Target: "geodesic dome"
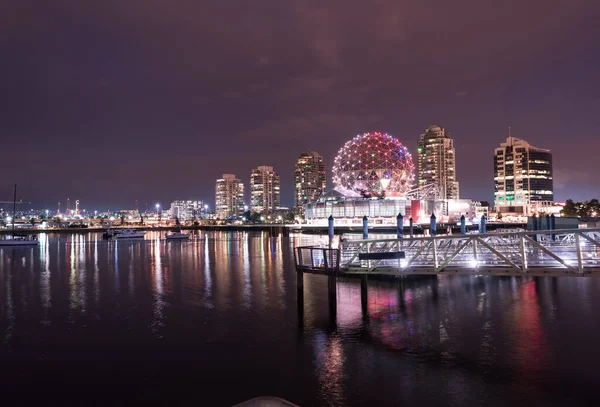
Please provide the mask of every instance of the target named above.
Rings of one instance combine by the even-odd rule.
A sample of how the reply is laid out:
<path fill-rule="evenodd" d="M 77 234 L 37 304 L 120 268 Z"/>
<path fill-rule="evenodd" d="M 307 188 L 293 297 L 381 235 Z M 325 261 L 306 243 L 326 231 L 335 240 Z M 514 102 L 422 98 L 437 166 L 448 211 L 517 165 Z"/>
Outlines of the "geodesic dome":
<path fill-rule="evenodd" d="M 395 138 L 389 135 L 376 132 L 359 135 L 344 144 L 335 157 L 333 171 L 333 181 L 337 189 L 354 191 L 365 196 L 404 196 L 414 186 L 414 167 L 411 155 L 406 148 Z"/>

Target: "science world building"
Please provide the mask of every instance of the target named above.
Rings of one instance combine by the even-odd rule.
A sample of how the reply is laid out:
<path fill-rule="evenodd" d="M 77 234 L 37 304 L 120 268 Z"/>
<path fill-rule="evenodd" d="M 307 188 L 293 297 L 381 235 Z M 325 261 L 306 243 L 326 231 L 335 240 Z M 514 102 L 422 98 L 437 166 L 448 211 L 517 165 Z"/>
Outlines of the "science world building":
<path fill-rule="evenodd" d="M 326 224 L 328 216 L 333 216 L 337 225 L 359 225 L 362 221 L 363 216 L 367 216 L 373 225 L 396 225 L 396 215 L 402 214 L 408 224 L 410 217 L 416 223 L 426 223 L 433 212 L 440 221 L 448 221 L 473 212 L 471 200 L 444 199 L 438 187 L 433 184 L 417 187 L 415 180 L 415 169 L 411 155 L 399 140 L 388 134 L 376 132 L 358 135 L 344 144 L 339 150 L 335 158 L 332 173 L 335 188 L 322 195 L 317 202 L 305 204 L 305 221 L 309 224 L 319 225 Z"/>

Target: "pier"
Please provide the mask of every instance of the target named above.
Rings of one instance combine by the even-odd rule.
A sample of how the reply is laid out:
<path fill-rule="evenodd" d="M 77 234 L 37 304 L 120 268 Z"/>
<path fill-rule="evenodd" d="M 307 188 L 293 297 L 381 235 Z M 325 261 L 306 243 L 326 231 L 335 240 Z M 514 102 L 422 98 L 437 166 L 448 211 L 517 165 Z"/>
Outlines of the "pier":
<path fill-rule="evenodd" d="M 556 276 L 600 276 L 600 228 L 592 229 L 575 229 L 448 235 L 440 236 L 385 239 L 358 239 L 341 241 L 338 246 L 309 246 L 297 247 L 295 252 L 297 271 L 348 276 L 353 275 L 382 275 L 393 276 L 416 275 L 449 275 Z"/>

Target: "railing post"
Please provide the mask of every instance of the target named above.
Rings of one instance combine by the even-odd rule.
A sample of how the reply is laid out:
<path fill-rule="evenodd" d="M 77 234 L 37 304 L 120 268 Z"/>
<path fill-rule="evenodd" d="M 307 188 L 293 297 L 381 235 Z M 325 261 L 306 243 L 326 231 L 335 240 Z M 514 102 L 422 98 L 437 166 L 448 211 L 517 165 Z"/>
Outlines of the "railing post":
<path fill-rule="evenodd" d="M 476 239 L 472 238 L 473 250 L 473 254 L 474 260 L 476 265 L 478 265 L 478 260 L 477 247 L 477 243 Z"/>
<path fill-rule="evenodd" d="M 434 267 L 435 271 L 437 271 L 438 267 L 438 260 L 436 243 L 436 239 L 433 239 L 432 242 L 433 255 Z"/>
<path fill-rule="evenodd" d="M 397 237 L 398 239 L 402 239 L 403 237 L 403 216 L 400 212 L 397 216 Z"/>
<path fill-rule="evenodd" d="M 327 251 L 326 249 L 322 249 L 323 254 L 324 264 L 325 271 L 328 271 L 328 266 Z"/>
<path fill-rule="evenodd" d="M 580 238 L 580 233 L 582 232 L 575 232 L 575 240 L 577 255 L 577 265 L 578 271 L 579 273 L 583 273 L 583 263 Z"/>
<path fill-rule="evenodd" d="M 523 273 L 526 273 L 527 269 L 527 262 L 525 246 L 525 236 L 521 234 L 520 239 L 520 251 L 522 259 L 522 269 Z"/>
<path fill-rule="evenodd" d="M 368 242 L 365 242 L 367 254 L 371 253 L 370 252 L 370 244 L 369 246 Z M 368 271 L 372 271 L 370 269 L 371 261 L 369 258 L 367 261 L 367 265 Z"/>
<path fill-rule="evenodd" d="M 341 252 L 342 248 L 340 244 L 338 251 L 337 249 L 337 256 L 336 254 L 337 259 L 336 264 L 336 271 L 338 271 L 339 273 L 340 268 L 341 256 Z"/>
<path fill-rule="evenodd" d="M 330 217 L 328 219 L 328 232 L 329 244 L 329 248 L 331 248 L 333 244 L 334 236 L 335 232 L 334 231 L 334 219 L 332 215 L 330 215 Z"/>

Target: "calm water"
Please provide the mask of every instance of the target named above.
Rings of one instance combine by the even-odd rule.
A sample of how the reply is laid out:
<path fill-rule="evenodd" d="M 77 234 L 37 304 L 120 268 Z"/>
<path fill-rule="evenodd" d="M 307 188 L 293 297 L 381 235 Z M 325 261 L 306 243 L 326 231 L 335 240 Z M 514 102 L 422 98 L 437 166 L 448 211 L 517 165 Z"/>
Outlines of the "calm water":
<path fill-rule="evenodd" d="M 596 399 L 600 382 L 600 317 L 600 279 L 566 278 L 536 278 L 450 277 L 390 281 L 330 280 L 325 276 L 305 275 L 299 292 L 292 247 L 300 240 L 255 233 L 204 233 L 197 241 L 168 243 L 151 233 L 144 242 L 104 242 L 94 233 L 75 235 L 45 235 L 39 248 L 0 249 L 0 399 L 5 406 L 13 402 L 23 405 L 35 398 L 64 405 L 122 404 L 227 406 L 258 395 L 277 395 L 303 406 L 322 405 L 554 405 L 581 405 Z"/>

